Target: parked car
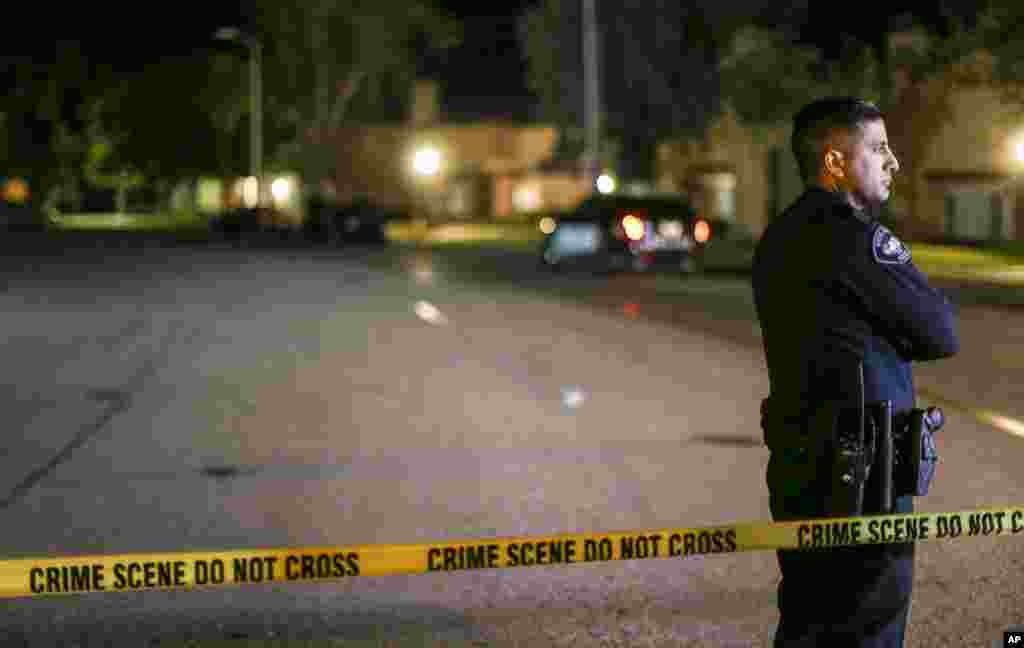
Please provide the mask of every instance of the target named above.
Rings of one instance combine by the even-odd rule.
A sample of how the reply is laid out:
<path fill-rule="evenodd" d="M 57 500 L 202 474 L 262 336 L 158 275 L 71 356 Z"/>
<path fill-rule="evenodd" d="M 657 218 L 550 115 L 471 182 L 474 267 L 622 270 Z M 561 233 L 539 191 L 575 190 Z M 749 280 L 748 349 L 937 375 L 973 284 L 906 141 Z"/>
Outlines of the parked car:
<path fill-rule="evenodd" d="M 672 197 L 646 197 L 595 194 L 587 198 L 571 211 L 540 224 L 547 233 L 542 244 L 541 265 L 554 270 L 571 267 L 602 271 L 635 271 L 664 270 L 687 273 L 699 272 L 702 243 L 694 232 L 699 220 L 695 211 L 684 198 Z"/>
<path fill-rule="evenodd" d="M 372 202 L 365 198 L 361 198 L 348 205 L 332 205 L 310 201 L 305 227 L 307 238 L 318 242 L 339 244 L 350 243 L 366 243 L 381 244 L 387 242 L 386 227 L 390 221 L 403 219 L 403 214 Z"/>
<path fill-rule="evenodd" d="M 280 211 L 270 207 L 240 207 L 226 210 L 209 219 L 208 225 L 211 233 L 221 238 L 229 240 L 242 240 L 255 236 L 262 238 L 268 235 L 284 239 L 289 238 L 298 231 L 298 226 L 294 224 Z"/>
<path fill-rule="evenodd" d="M 257 208 L 242 207 L 224 210 L 209 219 L 208 224 L 211 233 L 225 239 L 234 240 L 246 239 L 262 231 L 259 212 Z"/>
<path fill-rule="evenodd" d="M 0 200 L 0 231 L 15 232 L 41 232 L 49 230 L 52 222 L 44 213 L 31 207 L 11 202 Z"/>

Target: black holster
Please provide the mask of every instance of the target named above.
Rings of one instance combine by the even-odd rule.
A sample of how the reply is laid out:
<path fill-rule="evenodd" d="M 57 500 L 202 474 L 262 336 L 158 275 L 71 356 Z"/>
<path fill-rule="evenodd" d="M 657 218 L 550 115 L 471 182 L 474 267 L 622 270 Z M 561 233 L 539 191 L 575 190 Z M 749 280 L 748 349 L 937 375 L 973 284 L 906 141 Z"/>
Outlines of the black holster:
<path fill-rule="evenodd" d="M 859 515 L 863 512 L 866 487 L 873 464 L 873 439 L 869 439 L 864 398 L 862 365 L 858 365 L 857 385 L 858 391 L 853 402 L 834 401 L 825 403 L 819 408 L 812 421 L 813 437 L 824 443 L 828 451 L 825 456 L 829 458 L 828 489 L 826 496 L 825 515 L 831 517 L 842 517 Z"/>
<path fill-rule="evenodd" d="M 939 407 L 929 407 L 925 409 L 914 409 L 894 417 L 894 447 L 893 486 L 895 495 L 927 496 L 936 469 L 938 458 L 934 435 L 944 425 L 944 415 Z"/>
<path fill-rule="evenodd" d="M 816 481 L 824 491 L 825 517 L 859 516 L 865 513 L 891 513 L 897 496 L 927 496 L 938 460 L 934 437 L 945 421 L 941 409 L 934 407 L 894 413 L 892 401 L 864 403 L 863 365 L 857 365 L 856 390 L 844 400 L 823 401 L 811 415 L 787 415 L 768 398 L 761 402 L 761 423 L 766 445 L 774 451 L 790 447 L 806 452 Z"/>
<path fill-rule="evenodd" d="M 933 435 L 943 424 L 942 410 L 936 407 L 893 413 L 891 400 L 867 404 L 858 414 L 845 408 L 836 415 L 834 407 L 825 407 L 822 411 L 832 410 L 835 419 L 818 423 L 830 427 L 821 431 L 831 436 L 831 463 L 827 515 L 837 517 L 862 515 L 867 511 L 884 514 L 892 512 L 896 497 L 927 495 L 938 459 Z"/>

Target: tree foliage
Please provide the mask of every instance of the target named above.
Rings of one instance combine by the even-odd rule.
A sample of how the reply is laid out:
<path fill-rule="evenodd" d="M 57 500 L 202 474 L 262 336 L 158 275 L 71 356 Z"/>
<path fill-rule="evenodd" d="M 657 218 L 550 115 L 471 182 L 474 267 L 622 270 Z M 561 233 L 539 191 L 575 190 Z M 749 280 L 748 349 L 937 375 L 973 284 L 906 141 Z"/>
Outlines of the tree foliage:
<path fill-rule="evenodd" d="M 82 138 L 80 121 L 70 108 L 79 99 L 95 91 L 109 73 L 105 68 L 90 65 L 76 42 L 58 40 L 54 42 L 49 56 L 27 57 L 8 57 L 0 59 L 0 71 L 8 82 L 0 99 L 3 126 L 0 141 L 0 161 L 7 176 L 23 176 L 29 179 L 32 202 L 41 205 L 54 195 L 56 190 L 79 174 L 86 148 Z"/>
<path fill-rule="evenodd" d="M 992 1 L 979 12 L 947 13 L 941 27 L 919 25 L 903 32 L 900 39 L 884 38 L 882 47 L 874 48 L 848 39 L 838 60 L 826 60 L 818 49 L 801 47 L 785 32 L 748 27 L 736 33 L 721 64 L 724 99 L 733 106 L 742 121 L 749 125 L 786 125 L 801 106 L 818 97 L 833 94 L 853 94 L 877 101 L 885 112 L 889 139 L 899 158 L 904 176 L 919 174 L 931 144 L 953 118 L 955 94 L 966 89 L 986 88 L 1000 92 L 1005 103 L 1001 115 L 1014 123 L 1024 116 L 1024 49 L 1017 35 L 1024 24 L 1024 10 L 1018 2 Z M 910 212 L 916 213 L 918 182 L 903 183 L 897 195 L 906 200 Z"/>
<path fill-rule="evenodd" d="M 879 102 L 882 92 L 880 66 L 877 56 L 870 46 L 848 35 L 843 35 L 840 50 L 843 54 L 838 60 L 827 60 L 819 48 L 799 43 L 793 33 L 749 25 L 736 31 L 718 65 L 722 78 L 722 97 L 733 109 L 744 123 L 752 125 L 773 125 L 787 121 L 805 104 L 818 97 L 837 94 L 861 96 Z"/>
<path fill-rule="evenodd" d="M 167 58 L 132 75 L 117 73 L 112 67 L 91 61 L 77 43 L 57 42 L 53 58 L 4 59 L 14 83 L 0 100 L 6 126 L 0 151 L 7 173 L 28 176 L 36 202 L 74 204 L 86 187 L 121 189 L 140 185 L 143 178 L 167 184 L 184 177 L 236 171 L 235 160 L 243 159 L 235 144 L 245 87 L 237 88 L 236 79 L 245 74 L 236 56 L 200 50 L 191 56 Z"/>
<path fill-rule="evenodd" d="M 737 0 L 702 1 L 654 0 L 645 4 L 608 0 L 597 4 L 600 48 L 600 92 L 602 108 L 603 136 L 622 139 L 624 148 L 642 161 L 650 161 L 654 141 L 665 136 L 695 135 L 703 131 L 720 110 L 722 74 L 716 63 L 735 31 L 748 22 L 757 24 L 798 19 L 806 10 L 806 1 L 784 2 Z M 577 154 L 581 150 L 583 117 L 582 0 L 544 0 L 524 15 L 520 25 L 520 38 L 527 56 L 529 88 L 539 97 L 543 119 L 564 129 L 563 154 Z"/>
<path fill-rule="evenodd" d="M 196 49 L 191 55 L 164 58 L 127 77 L 89 60 L 75 42 L 56 41 L 51 57 L 0 58 L 0 70 L 10 82 L 0 97 L 0 155 L 6 174 L 30 177 L 34 198 L 53 194 L 53 189 L 85 180 L 106 185 L 123 176 L 114 167 L 165 185 L 177 179 L 203 174 L 234 175 L 248 169 L 249 151 L 250 89 L 245 51 L 215 45 L 211 34 L 209 47 Z M 306 158 L 327 159 L 326 147 L 320 147 L 319 156 L 310 156 L 310 132 L 320 133 L 340 125 L 353 97 L 370 82 L 378 87 L 384 79 L 405 84 L 414 76 L 417 55 L 423 45 L 450 46 L 458 35 L 457 23 L 424 0 L 409 2 L 397 0 L 259 0 L 253 4 L 252 30 L 264 46 L 262 71 L 265 155 L 268 165 L 294 165 Z M 328 172 L 326 164 L 297 165 Z"/>
<path fill-rule="evenodd" d="M 263 56 L 265 112 L 281 135 L 278 143 L 270 142 L 269 156 L 285 164 L 298 166 L 315 187 L 318 179 L 332 172 L 328 134 L 338 128 L 346 118 L 353 98 L 370 81 L 388 80 L 400 86 L 408 86 L 415 74 L 417 56 L 421 47 L 450 47 L 460 39 L 458 23 L 426 0 L 259 0 L 256 5 L 255 23 L 257 34 L 264 46 Z"/>
<path fill-rule="evenodd" d="M 542 118 L 569 131 L 565 139 L 577 142 L 577 147 L 583 140 L 582 129 L 584 122 L 584 85 L 582 47 L 582 6 L 580 0 L 544 0 L 536 7 L 525 13 L 519 25 L 519 37 L 528 62 L 527 86 L 539 98 L 539 110 Z"/>
<path fill-rule="evenodd" d="M 980 49 L 992 54 L 992 65 L 986 69 L 987 74 L 981 77 L 982 82 L 995 84 L 1001 91 L 1007 104 L 1016 108 L 1015 120 L 1024 117 L 1024 41 L 1020 38 L 1024 25 L 1024 6 L 1015 1 L 1004 0 L 991 3 L 981 12 L 973 29 L 961 27 L 960 34 L 969 36 L 969 44 L 972 50 Z"/>
<path fill-rule="evenodd" d="M 95 164 L 97 159 L 105 159 L 109 165 L 118 160 L 115 176 L 124 168 L 152 179 L 160 179 L 168 182 L 204 174 L 228 175 L 242 172 L 246 168 L 247 150 L 239 150 L 239 143 L 246 140 L 240 136 L 247 87 L 238 80 L 247 78 L 242 63 L 231 54 L 201 51 L 191 56 L 169 58 L 145 68 L 142 73 L 124 80 L 87 104 L 87 130 Z"/>
<path fill-rule="evenodd" d="M 800 45 L 788 32 L 749 26 L 735 33 L 720 64 L 723 80 L 723 96 L 747 123 L 761 124 L 780 123 L 790 118 L 800 106 L 815 98 L 829 94 L 852 94 L 876 100 L 885 109 L 899 111 L 901 102 L 922 92 L 921 86 L 931 85 L 930 94 L 945 98 L 960 88 L 986 86 L 1004 91 L 1004 96 L 1024 106 L 1021 84 L 1024 80 L 1024 46 L 1017 35 L 1024 24 L 1024 8 L 1018 2 L 994 1 L 968 19 L 950 12 L 946 15 L 943 30 L 926 30 L 920 24 L 907 32 L 914 36 L 891 47 L 887 38 L 879 49 L 842 34 L 841 56 L 835 60 L 826 60 L 819 49 Z M 898 74 L 907 82 L 893 93 L 887 82 Z M 944 108 L 939 116 L 951 116 Z"/>

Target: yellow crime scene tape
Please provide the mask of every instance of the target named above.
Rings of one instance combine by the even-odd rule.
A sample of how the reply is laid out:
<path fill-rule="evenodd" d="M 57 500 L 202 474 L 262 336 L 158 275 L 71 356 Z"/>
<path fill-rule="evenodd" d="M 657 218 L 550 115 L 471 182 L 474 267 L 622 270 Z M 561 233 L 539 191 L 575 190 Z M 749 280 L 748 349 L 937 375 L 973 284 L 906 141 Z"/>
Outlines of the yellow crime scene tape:
<path fill-rule="evenodd" d="M 736 524 L 720 526 L 605 533 L 466 540 L 427 544 L 350 546 L 145 554 L 104 555 L 0 560 L 0 598 L 209 587 L 255 583 L 317 581 L 357 577 L 506 568 L 529 566 L 581 564 L 622 560 L 669 558 L 777 549 L 826 550 L 836 547 L 1008 535 L 1024 535 L 1024 508 L 991 508 L 949 513 L 919 513 Z"/>

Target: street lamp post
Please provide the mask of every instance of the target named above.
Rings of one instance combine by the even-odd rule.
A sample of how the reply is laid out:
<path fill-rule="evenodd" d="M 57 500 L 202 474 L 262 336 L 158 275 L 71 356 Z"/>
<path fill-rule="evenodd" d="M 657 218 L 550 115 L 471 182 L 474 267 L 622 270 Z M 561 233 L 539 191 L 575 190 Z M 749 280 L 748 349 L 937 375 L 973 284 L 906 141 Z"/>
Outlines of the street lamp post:
<path fill-rule="evenodd" d="M 596 7 L 596 0 L 582 0 L 583 19 L 582 21 L 584 82 L 586 150 L 586 172 L 589 183 L 589 191 L 593 191 L 598 177 L 601 164 L 601 102 L 600 97 L 598 25 Z"/>
<path fill-rule="evenodd" d="M 242 43 L 249 51 L 250 95 L 251 112 L 250 121 L 250 158 L 251 174 L 255 179 L 256 185 L 257 207 L 262 206 L 264 190 L 263 176 L 262 127 L 262 93 L 261 74 L 262 44 L 258 38 L 233 27 L 226 27 L 218 30 L 215 34 L 215 39 Z"/>

